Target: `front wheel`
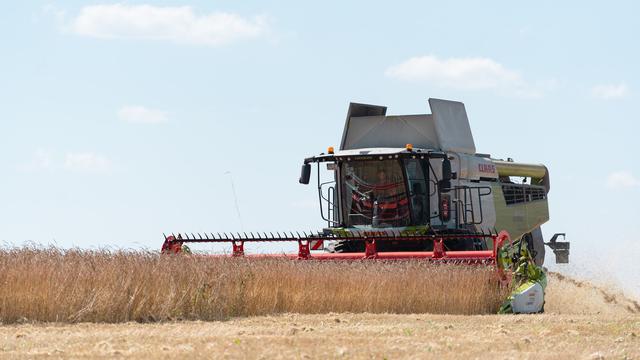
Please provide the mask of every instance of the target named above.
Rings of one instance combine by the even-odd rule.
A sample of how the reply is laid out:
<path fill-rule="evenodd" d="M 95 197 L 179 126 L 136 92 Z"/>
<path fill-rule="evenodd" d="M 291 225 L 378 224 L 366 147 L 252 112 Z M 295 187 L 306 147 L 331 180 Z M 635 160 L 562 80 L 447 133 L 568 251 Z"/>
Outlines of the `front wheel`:
<path fill-rule="evenodd" d="M 533 258 L 534 262 L 537 266 L 543 266 L 545 258 L 545 246 L 543 237 L 540 226 L 529 233 L 523 235 L 523 240 L 525 240 L 527 245 L 527 249 Z"/>

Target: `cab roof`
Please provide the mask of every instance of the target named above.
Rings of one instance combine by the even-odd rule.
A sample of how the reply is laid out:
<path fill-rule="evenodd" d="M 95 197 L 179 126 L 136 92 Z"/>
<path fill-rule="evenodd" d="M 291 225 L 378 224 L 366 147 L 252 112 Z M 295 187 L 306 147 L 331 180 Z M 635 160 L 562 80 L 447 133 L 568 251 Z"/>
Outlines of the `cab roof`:
<path fill-rule="evenodd" d="M 379 160 L 405 158 L 419 158 L 423 159 L 430 158 L 442 158 L 446 156 L 446 153 L 438 150 L 430 149 L 414 148 L 410 150 L 405 147 L 400 148 L 364 148 L 358 149 L 340 150 L 327 154 L 323 153 L 313 157 L 305 159 L 305 163 L 314 162 L 336 161 L 353 160 Z"/>

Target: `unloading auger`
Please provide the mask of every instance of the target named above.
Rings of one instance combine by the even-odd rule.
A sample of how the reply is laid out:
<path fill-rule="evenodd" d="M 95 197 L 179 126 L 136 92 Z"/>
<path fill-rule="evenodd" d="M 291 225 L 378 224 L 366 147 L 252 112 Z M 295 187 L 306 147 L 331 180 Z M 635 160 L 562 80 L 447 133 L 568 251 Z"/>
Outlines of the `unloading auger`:
<path fill-rule="evenodd" d="M 546 245 L 553 250 L 557 263 L 568 263 L 569 243 L 558 239 L 562 234 L 555 234 L 549 242 L 544 242 L 540 226 L 549 220 L 548 199 L 550 184 L 548 171 L 545 165 L 517 163 L 510 159 L 496 159 L 476 151 L 464 103 L 429 98 L 432 114 L 387 116 L 385 106 L 350 103 L 339 151 L 330 146 L 325 153 L 304 159 L 299 183 L 310 183 L 312 164 L 316 164 L 321 217 L 328 224 L 322 231 L 277 233 L 242 233 L 176 234 L 166 235 L 162 249 L 163 253 L 177 253 L 186 251 L 185 243 L 231 243 L 231 257 L 283 257 L 302 260 L 391 261 L 411 260 L 491 266 L 496 269 L 496 278 L 502 286 L 510 286 L 513 290 L 498 312 L 505 313 L 534 313 L 543 311 L 547 272 L 543 267 Z M 265 242 L 298 242 L 298 252 L 290 254 L 245 254 L 244 243 Z M 320 175 L 322 162 L 333 175 L 331 181 L 323 182 Z"/>

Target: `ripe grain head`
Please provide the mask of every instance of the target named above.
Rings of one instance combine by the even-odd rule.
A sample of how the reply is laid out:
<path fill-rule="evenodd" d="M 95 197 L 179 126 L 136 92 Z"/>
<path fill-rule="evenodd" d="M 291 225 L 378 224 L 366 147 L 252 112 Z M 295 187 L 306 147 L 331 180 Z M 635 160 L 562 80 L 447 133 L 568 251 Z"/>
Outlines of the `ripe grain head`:
<path fill-rule="evenodd" d="M 35 321 L 94 322 L 158 321 L 180 319 L 218 320 L 238 316 L 264 315 L 288 312 L 304 313 L 351 312 L 389 313 L 435 313 L 468 314 L 494 313 L 507 294 L 493 282 L 494 270 L 485 266 L 435 265 L 418 261 L 396 261 L 392 262 L 370 261 L 339 262 L 295 261 L 280 259 L 216 258 L 202 256 L 164 256 L 151 252 L 68 250 L 53 248 L 0 249 L 0 322 L 12 323 L 24 318 Z"/>

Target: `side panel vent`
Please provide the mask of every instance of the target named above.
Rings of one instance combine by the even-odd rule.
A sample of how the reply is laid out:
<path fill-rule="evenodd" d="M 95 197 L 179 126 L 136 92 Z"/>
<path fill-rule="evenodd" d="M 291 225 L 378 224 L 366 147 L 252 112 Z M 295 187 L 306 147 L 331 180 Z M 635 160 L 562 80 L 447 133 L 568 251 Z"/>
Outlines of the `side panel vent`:
<path fill-rule="evenodd" d="M 525 185 L 511 184 L 503 184 L 502 189 L 505 199 L 507 205 L 536 201 L 537 200 L 546 200 L 546 192 L 544 187 L 540 186 Z"/>

